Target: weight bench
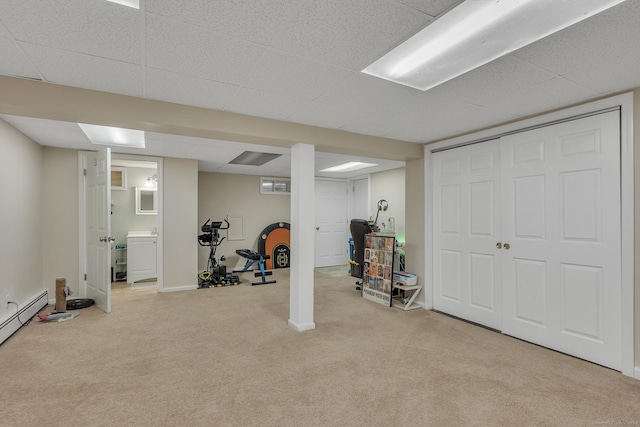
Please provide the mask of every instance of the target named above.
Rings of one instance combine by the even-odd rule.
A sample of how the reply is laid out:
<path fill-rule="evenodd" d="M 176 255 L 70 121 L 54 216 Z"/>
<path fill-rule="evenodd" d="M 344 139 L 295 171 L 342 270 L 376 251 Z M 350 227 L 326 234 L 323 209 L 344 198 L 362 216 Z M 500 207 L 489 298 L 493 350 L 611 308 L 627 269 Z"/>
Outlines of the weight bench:
<path fill-rule="evenodd" d="M 251 285 L 260 285 L 267 284 L 276 283 L 276 280 L 267 281 L 265 277 L 273 274 L 273 271 L 266 271 L 265 266 L 265 260 L 270 259 L 270 255 L 264 254 L 260 254 L 252 250 L 246 249 L 238 249 L 236 253 L 247 260 L 244 267 L 239 270 L 234 270 L 233 273 L 243 273 L 248 271 L 252 271 L 251 268 L 255 262 L 259 262 L 259 271 L 254 273 L 255 277 L 260 277 L 262 278 L 261 282 L 252 282 Z"/>

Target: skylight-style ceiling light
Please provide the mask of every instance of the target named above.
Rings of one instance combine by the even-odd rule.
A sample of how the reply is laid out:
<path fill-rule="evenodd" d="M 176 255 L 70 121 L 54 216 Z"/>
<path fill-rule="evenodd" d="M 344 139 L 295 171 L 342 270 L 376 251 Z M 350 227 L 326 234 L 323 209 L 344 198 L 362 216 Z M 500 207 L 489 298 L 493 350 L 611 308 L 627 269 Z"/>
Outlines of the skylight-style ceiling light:
<path fill-rule="evenodd" d="M 115 3 L 137 9 L 139 9 L 139 0 L 106 0 L 113 3 Z"/>
<path fill-rule="evenodd" d="M 377 166 L 377 164 L 358 162 L 350 162 L 320 170 L 320 172 L 349 172 L 370 167 Z"/>
<path fill-rule="evenodd" d="M 418 89 L 427 90 L 518 49 L 623 2 L 625 0 L 466 0 L 363 70 L 368 74 Z"/>
<path fill-rule="evenodd" d="M 106 126 L 87 124 L 78 123 L 79 126 L 89 139 L 91 143 L 99 145 L 118 146 L 124 146 L 134 148 L 145 148 L 145 136 L 144 131 Z"/>

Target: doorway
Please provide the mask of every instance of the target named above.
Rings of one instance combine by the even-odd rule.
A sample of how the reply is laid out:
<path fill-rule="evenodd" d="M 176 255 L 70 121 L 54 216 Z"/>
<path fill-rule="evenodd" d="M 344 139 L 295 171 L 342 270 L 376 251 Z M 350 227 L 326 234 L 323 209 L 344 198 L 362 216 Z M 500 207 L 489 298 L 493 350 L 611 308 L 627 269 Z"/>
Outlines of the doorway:
<path fill-rule="evenodd" d="M 100 263 L 95 262 L 92 250 L 89 246 L 89 229 L 93 219 L 88 217 L 95 202 L 94 194 L 89 191 L 87 184 L 90 180 L 87 168 L 94 160 L 96 153 L 79 151 L 78 189 L 79 197 L 79 270 L 80 296 L 91 298 L 91 278 L 104 276 L 107 283 L 128 283 L 131 270 L 127 239 L 129 231 L 147 232 L 153 240 L 153 251 L 145 250 L 144 264 L 142 270 L 148 270 L 149 261 L 153 261 L 152 273 L 139 279 L 156 277 L 155 288 L 158 292 L 163 290 L 163 216 L 163 158 L 118 154 L 108 155 L 107 186 L 101 197 L 105 199 L 105 212 L 100 214 L 108 221 L 106 241 Z M 101 308 L 110 313 L 111 304 L 110 291 Z M 111 229 L 113 215 L 119 210 L 123 217 L 116 220 L 116 230 Z M 150 197 L 147 211 L 145 212 L 145 196 Z M 112 178 L 116 188 L 112 191 Z M 111 165 L 112 160 L 116 161 L 116 166 Z M 143 188 L 149 191 L 135 191 Z M 111 195 L 115 196 L 113 204 Z M 97 264 L 103 267 L 94 268 Z"/>

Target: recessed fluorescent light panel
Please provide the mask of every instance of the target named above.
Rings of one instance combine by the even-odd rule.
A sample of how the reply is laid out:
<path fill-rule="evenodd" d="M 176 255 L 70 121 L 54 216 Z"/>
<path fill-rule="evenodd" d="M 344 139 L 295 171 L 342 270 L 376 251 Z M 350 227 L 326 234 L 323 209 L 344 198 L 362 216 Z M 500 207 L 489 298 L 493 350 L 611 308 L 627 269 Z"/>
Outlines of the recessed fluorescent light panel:
<path fill-rule="evenodd" d="M 623 2 L 623 0 L 467 0 L 439 18 L 415 35 L 362 71 L 368 74 L 418 89 L 427 90 L 527 45 Z"/>
<path fill-rule="evenodd" d="M 137 9 L 139 9 L 139 0 L 106 0 L 113 3 L 115 3 Z"/>
<path fill-rule="evenodd" d="M 349 162 L 343 164 L 324 169 L 320 170 L 320 172 L 349 172 L 370 167 L 377 166 L 377 164 L 358 162 Z"/>
<path fill-rule="evenodd" d="M 272 160 L 281 156 L 281 154 L 264 153 L 248 151 L 246 151 L 241 154 L 229 162 L 229 164 L 247 165 L 254 166 L 260 166 Z"/>
<path fill-rule="evenodd" d="M 116 146 L 122 146 L 134 148 L 145 148 L 145 136 L 144 131 L 106 126 L 78 123 L 79 126 L 89 139 L 91 143 L 99 145 Z"/>

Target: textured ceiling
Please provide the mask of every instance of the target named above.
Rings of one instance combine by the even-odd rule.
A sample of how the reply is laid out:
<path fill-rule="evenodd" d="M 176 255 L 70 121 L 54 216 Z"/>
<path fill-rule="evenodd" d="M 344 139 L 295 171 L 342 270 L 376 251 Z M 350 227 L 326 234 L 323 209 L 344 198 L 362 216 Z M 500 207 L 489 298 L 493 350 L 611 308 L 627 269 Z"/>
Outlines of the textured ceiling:
<path fill-rule="evenodd" d="M 1 0 L 0 5 L 0 74 L 250 115 L 419 143 L 429 142 L 640 86 L 640 0 L 631 0 L 426 92 L 422 92 L 363 74 L 359 71 L 460 2 L 456 0 L 141 0 L 141 11 L 100 0 Z M 212 146 L 192 139 L 151 134 L 153 150 L 149 154 L 199 158 L 201 169 L 227 171 L 206 149 Z M 66 144 L 63 136 L 72 131 L 36 120 L 4 116 L 8 121 L 44 145 Z M 231 150 L 229 155 L 246 147 L 220 141 L 217 150 Z M 37 132 L 37 126 L 49 126 L 49 132 Z"/>

